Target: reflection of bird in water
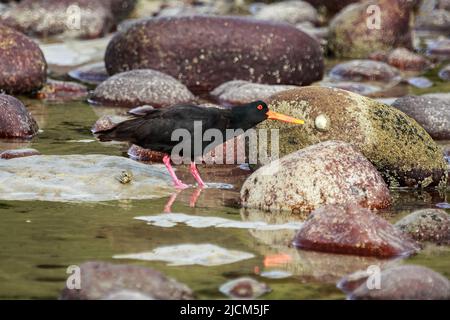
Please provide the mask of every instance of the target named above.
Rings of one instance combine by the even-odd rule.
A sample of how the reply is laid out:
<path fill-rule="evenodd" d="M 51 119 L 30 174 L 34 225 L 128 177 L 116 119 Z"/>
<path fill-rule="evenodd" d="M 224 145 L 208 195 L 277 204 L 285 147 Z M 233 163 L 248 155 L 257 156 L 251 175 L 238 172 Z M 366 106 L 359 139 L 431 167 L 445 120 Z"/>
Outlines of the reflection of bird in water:
<path fill-rule="evenodd" d="M 182 190 L 180 189 L 171 195 L 164 208 L 164 212 L 167 213 L 171 213 L 172 211 L 172 206 L 178 196 Z M 193 192 L 190 198 L 189 205 L 193 208 L 196 204 L 199 197 L 203 189 L 202 188 L 198 188 L 193 191 Z"/>

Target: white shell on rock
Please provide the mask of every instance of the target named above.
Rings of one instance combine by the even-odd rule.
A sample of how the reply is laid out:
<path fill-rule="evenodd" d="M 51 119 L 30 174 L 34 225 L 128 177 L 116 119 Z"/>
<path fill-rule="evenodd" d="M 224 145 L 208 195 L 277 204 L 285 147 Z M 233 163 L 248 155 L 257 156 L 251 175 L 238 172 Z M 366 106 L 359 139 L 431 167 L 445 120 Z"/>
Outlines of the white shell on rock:
<path fill-rule="evenodd" d="M 317 116 L 314 121 L 315 128 L 320 131 L 328 131 L 328 130 L 330 126 L 330 120 L 326 115 L 322 114 L 321 114 Z"/>

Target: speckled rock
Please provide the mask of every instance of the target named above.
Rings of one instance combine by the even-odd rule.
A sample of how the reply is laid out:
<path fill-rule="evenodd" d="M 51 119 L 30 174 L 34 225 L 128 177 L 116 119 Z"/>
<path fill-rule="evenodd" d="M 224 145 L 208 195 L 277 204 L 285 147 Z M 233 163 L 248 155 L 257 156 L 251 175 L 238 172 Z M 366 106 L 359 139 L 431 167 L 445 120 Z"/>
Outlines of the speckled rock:
<path fill-rule="evenodd" d="M 442 68 L 439 72 L 439 76 L 442 80 L 446 81 L 450 81 L 450 64 Z"/>
<path fill-rule="evenodd" d="M 260 8 L 253 16 L 258 19 L 289 23 L 294 24 L 304 22 L 309 22 L 316 23 L 319 21 L 319 17 L 317 11 L 313 6 L 306 2 L 302 1 L 296 1 L 288 0 L 269 4 Z"/>
<path fill-rule="evenodd" d="M 128 119 L 128 117 L 119 115 L 104 115 L 98 119 L 95 123 L 91 129 L 91 132 L 95 134 L 101 131 L 107 130 L 112 128 L 120 122 Z"/>
<path fill-rule="evenodd" d="M 439 244 L 450 244 L 450 216 L 444 210 L 438 209 L 422 209 L 414 212 L 406 216 L 397 222 L 395 226 L 404 232 L 408 233 L 413 238 L 418 241 L 430 241 Z"/>
<path fill-rule="evenodd" d="M 62 35 L 66 38 L 94 38 L 99 37 L 107 33 L 113 27 L 113 17 L 111 7 L 105 3 L 109 0 L 23 0 L 18 4 L 13 6 L 1 15 L 0 22 L 5 24 L 32 36 L 43 37 Z M 79 13 L 80 20 L 77 19 Z"/>
<path fill-rule="evenodd" d="M 441 40 L 431 41 L 427 46 L 427 54 L 428 54 L 437 58 L 442 59 L 449 59 L 450 57 L 450 39 L 439 39 Z"/>
<path fill-rule="evenodd" d="M 258 169 L 245 182 L 241 190 L 242 205 L 247 208 L 254 208 L 269 211 L 309 212 L 325 204 L 343 204 L 349 202 L 354 202 L 369 208 L 384 208 L 389 206 L 391 202 L 389 191 L 381 176 L 369 161 L 350 144 L 338 141 L 327 141 L 297 151 Z"/>
<path fill-rule="evenodd" d="M 211 96 L 222 104 L 229 105 L 237 105 L 246 104 L 258 100 L 263 100 L 276 93 L 286 90 L 296 88 L 296 86 L 284 85 L 271 85 L 254 83 L 240 80 L 234 80 L 222 84 L 213 90 L 210 94 Z"/>
<path fill-rule="evenodd" d="M 392 106 L 402 111 L 413 118 L 435 139 L 450 139 L 450 101 L 431 97 L 421 96 L 407 96 L 397 99 L 392 105 Z"/>
<path fill-rule="evenodd" d="M 14 97 L 8 95 L 0 94 L 0 138 L 22 138 L 26 139 L 31 138 L 38 133 L 38 125 L 26 108 L 22 102 Z"/>
<path fill-rule="evenodd" d="M 106 80 L 108 76 L 106 69 L 103 62 L 98 62 L 96 63 L 88 64 L 70 71 L 68 73 L 69 76 L 74 79 L 83 82 L 83 83 L 96 85 Z"/>
<path fill-rule="evenodd" d="M 425 69 L 429 66 L 429 62 L 423 57 L 405 48 L 397 48 L 390 53 L 387 58 L 387 62 L 391 65 L 397 68 L 402 70 L 413 71 L 421 71 Z"/>
<path fill-rule="evenodd" d="M 338 57 L 357 58 L 365 58 L 373 52 L 378 50 L 387 51 L 399 47 L 412 48 L 412 40 L 410 26 L 410 18 L 411 2 L 407 0 L 400 0 L 396 1 L 388 0 L 370 0 L 365 2 L 350 5 L 336 15 L 330 23 L 330 31 L 328 45 L 329 49 Z M 368 11 L 370 5 L 376 5 L 380 10 L 379 29 L 376 24 L 376 19 L 373 19 L 375 13 Z M 368 23 L 373 27 L 369 28 Z"/>
<path fill-rule="evenodd" d="M 145 104 L 149 104 L 155 107 L 163 107 L 176 104 L 192 102 L 196 99 L 193 94 L 182 84 L 172 77 L 158 71 L 147 69 L 138 69 L 117 74 L 109 78 L 97 86 L 90 98 L 90 101 L 105 105 L 128 107 L 138 106 Z"/>
<path fill-rule="evenodd" d="M 14 149 L 10 150 L 0 151 L 0 159 L 10 159 L 29 156 L 40 155 L 40 153 L 38 150 L 30 148 L 26 148 L 28 149 Z"/>
<path fill-rule="evenodd" d="M 26 93 L 40 88 L 45 83 L 46 79 L 47 65 L 43 54 L 38 45 L 29 38 L 21 33 L 0 24 L 0 92 L 13 93 Z"/>
<path fill-rule="evenodd" d="M 168 300 L 187 300 L 194 299 L 194 295 L 191 289 L 185 285 L 165 276 L 165 275 L 156 270 L 140 266 L 119 264 L 114 264 L 103 262 L 86 262 L 81 264 L 79 269 L 81 289 L 76 290 L 65 287 L 61 292 L 60 299 L 65 300 L 86 300 L 115 299 L 112 297 L 137 297 L 137 299 Z"/>
<path fill-rule="evenodd" d="M 312 86 L 284 91 L 272 96 L 267 101 L 271 110 L 284 113 L 305 120 L 305 125 L 297 126 L 277 121 L 265 121 L 259 124 L 256 128 L 279 129 L 279 141 L 280 157 L 307 146 L 331 139 L 345 141 L 354 145 L 375 165 L 389 185 L 393 187 L 398 186 L 418 187 L 445 186 L 447 178 L 446 165 L 442 155 L 442 150 L 416 121 L 397 109 L 368 98 L 343 90 Z M 319 116 L 325 120 L 315 123 Z"/>
<path fill-rule="evenodd" d="M 394 227 L 390 223 L 369 210 L 361 207 L 355 204 L 349 204 L 344 206 L 328 205 L 315 210 L 305 222 L 296 235 L 293 241 L 294 246 L 302 249 L 347 254 L 370 256 L 385 257 L 404 256 L 412 254 L 419 250 L 419 246 L 408 237 Z"/>
<path fill-rule="evenodd" d="M 132 69 L 150 68 L 166 73 L 178 79 L 194 92 L 208 92 L 226 81 L 238 79 L 261 83 L 306 85 L 321 78 L 323 74 L 323 57 L 319 42 L 290 25 L 266 22 L 247 18 L 236 17 L 195 16 L 193 17 L 157 18 L 136 23 L 114 37 L 108 46 L 105 57 L 105 64 L 109 74 L 114 74 Z"/>
<path fill-rule="evenodd" d="M 262 295 L 271 291 L 270 287 L 267 284 L 259 282 L 251 278 L 245 277 L 232 280 L 222 285 L 218 290 L 229 297 L 236 299 L 255 299 Z"/>
<path fill-rule="evenodd" d="M 36 98 L 42 100 L 49 102 L 63 102 L 72 101 L 83 100 L 87 97 L 88 93 L 86 86 L 75 82 L 63 81 L 48 79 L 46 84 L 40 90 L 36 92 Z"/>
<path fill-rule="evenodd" d="M 148 162 L 162 162 L 162 160 L 164 156 L 164 154 L 160 152 L 149 150 L 151 149 L 145 149 L 141 147 L 136 145 L 132 145 L 128 150 L 127 153 L 131 159 L 139 161 Z"/>
<path fill-rule="evenodd" d="M 330 77 L 335 80 L 358 81 L 367 81 L 390 82 L 399 82 L 401 79 L 399 71 L 395 68 L 385 63 L 371 60 L 352 60 L 352 61 L 341 63 L 333 67 L 330 72 Z"/>
<path fill-rule="evenodd" d="M 349 299 L 363 299 L 400 300 L 446 300 L 450 299 L 450 282 L 442 275 L 426 267 L 411 265 L 405 265 L 386 269 L 381 272 L 380 285 L 380 290 L 370 290 L 365 282 L 363 283 L 349 295 Z"/>

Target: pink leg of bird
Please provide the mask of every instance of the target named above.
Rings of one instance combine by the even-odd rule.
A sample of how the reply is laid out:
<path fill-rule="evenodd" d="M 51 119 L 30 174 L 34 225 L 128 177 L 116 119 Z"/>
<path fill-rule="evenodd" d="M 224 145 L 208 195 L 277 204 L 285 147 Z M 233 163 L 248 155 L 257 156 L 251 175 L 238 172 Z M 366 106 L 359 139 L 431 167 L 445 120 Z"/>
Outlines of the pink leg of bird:
<path fill-rule="evenodd" d="M 199 187 L 203 188 L 203 187 L 207 186 L 206 185 L 201 178 L 197 168 L 195 162 L 191 162 L 190 169 L 191 173 L 197 182 Z"/>
<path fill-rule="evenodd" d="M 170 175 L 171 176 L 175 187 L 181 189 L 188 188 L 189 186 L 185 184 L 180 180 L 179 180 L 174 171 L 173 167 L 172 167 L 170 161 L 171 163 L 170 157 L 169 155 L 165 155 L 163 158 L 163 162 L 165 165 Z"/>

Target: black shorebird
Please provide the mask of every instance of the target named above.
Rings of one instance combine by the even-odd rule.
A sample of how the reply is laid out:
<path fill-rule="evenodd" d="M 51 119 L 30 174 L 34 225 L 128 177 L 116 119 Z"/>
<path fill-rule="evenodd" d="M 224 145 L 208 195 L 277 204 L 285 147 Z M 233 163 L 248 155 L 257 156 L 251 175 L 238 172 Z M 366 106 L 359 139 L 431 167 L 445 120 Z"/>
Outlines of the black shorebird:
<path fill-rule="evenodd" d="M 196 148 L 194 139 L 191 139 L 191 155 L 181 155 L 191 160 L 190 171 L 200 187 L 204 188 L 205 184 L 201 178 L 196 166 L 195 160 L 205 154 L 211 149 L 225 141 L 203 141 L 203 133 L 209 129 L 216 129 L 220 131 L 225 140 L 227 138 L 226 130 L 229 129 L 246 131 L 266 119 L 274 119 L 301 125 L 304 121 L 285 115 L 270 111 L 265 102 L 257 101 L 245 105 L 224 109 L 191 105 L 176 105 L 165 108 L 146 110 L 144 114 L 122 122 L 110 129 L 102 131 L 96 133 L 100 141 L 127 141 L 144 148 L 165 153 L 163 160 L 177 188 L 184 188 L 188 186 L 178 179 L 171 165 L 170 155 L 174 147 L 181 142 L 172 139 L 172 133 L 178 129 L 183 129 L 191 135 L 191 137 L 195 136 L 195 122 L 201 124 L 201 148 Z"/>

